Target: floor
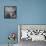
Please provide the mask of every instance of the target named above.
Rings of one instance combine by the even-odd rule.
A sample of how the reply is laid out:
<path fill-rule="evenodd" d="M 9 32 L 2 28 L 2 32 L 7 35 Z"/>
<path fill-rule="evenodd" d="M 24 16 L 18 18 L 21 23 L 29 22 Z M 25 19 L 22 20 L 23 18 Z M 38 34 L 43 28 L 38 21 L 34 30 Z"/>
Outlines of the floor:
<path fill-rule="evenodd" d="M 0 46 L 8 46 L 8 44 L 0 44 Z M 14 44 L 16 45 L 9 45 L 12 46 L 18 46 L 18 44 Z"/>
<path fill-rule="evenodd" d="M 27 40 L 21 40 L 19 44 L 15 44 L 14 46 L 46 46 L 46 42 L 44 41 L 36 41 L 32 42 L 31 40 L 25 41 Z M 8 44 L 0 44 L 0 46 L 8 46 Z M 10 44 L 10 46 L 11 46 L 11 45 Z"/>
<path fill-rule="evenodd" d="M 46 46 L 46 42 L 44 41 L 36 41 L 32 42 L 31 40 L 25 41 L 26 40 L 21 40 L 20 42 L 20 46 Z"/>

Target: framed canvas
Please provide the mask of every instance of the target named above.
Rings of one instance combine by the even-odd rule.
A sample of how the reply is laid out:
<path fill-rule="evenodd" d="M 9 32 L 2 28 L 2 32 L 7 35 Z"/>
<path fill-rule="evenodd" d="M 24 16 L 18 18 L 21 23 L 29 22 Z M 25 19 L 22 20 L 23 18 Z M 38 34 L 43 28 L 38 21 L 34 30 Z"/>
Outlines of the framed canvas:
<path fill-rule="evenodd" d="M 17 15 L 17 10 L 16 6 L 4 6 L 4 18 L 7 19 L 16 19 Z"/>
<path fill-rule="evenodd" d="M 38 41 L 46 41 L 46 25 L 33 25 L 29 24 L 31 25 L 26 24 L 20 25 L 22 24 L 18 25 L 18 28 L 19 32 L 17 33 L 21 34 L 19 36 L 20 42 L 21 40 L 25 40 Z"/>

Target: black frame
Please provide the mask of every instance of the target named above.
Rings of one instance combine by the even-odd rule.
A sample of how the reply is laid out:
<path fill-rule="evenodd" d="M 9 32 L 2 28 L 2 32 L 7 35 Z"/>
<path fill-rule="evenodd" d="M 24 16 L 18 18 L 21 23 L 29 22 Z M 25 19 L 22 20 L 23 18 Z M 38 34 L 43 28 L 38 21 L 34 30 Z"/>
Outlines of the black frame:
<path fill-rule="evenodd" d="M 17 18 L 17 7 L 15 6 L 4 6 L 4 19 L 16 19 Z M 16 17 L 14 18 L 10 18 L 12 17 L 7 18 L 5 14 L 6 10 L 5 12 L 6 7 L 7 7 L 15 8 L 16 10 L 15 11 L 15 15 Z"/>

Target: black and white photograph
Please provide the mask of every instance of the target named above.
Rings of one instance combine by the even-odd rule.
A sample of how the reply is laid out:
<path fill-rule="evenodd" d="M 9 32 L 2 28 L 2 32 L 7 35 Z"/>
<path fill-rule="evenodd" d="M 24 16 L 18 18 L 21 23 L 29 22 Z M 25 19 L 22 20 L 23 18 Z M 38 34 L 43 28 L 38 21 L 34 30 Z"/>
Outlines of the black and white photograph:
<path fill-rule="evenodd" d="M 4 18 L 9 19 L 16 19 L 16 6 L 4 6 Z"/>

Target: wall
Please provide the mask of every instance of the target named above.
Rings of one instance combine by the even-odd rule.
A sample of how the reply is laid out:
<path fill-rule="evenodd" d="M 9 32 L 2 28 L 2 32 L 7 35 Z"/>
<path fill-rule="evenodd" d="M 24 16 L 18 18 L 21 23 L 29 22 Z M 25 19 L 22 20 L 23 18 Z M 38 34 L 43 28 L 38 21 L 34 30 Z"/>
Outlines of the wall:
<path fill-rule="evenodd" d="M 0 0 L 0 44 L 8 43 L 8 41 L 7 37 L 10 31 L 11 32 L 18 32 L 17 27 L 18 24 L 46 24 L 46 0 Z M 17 18 L 15 19 L 4 19 L 4 6 L 12 6 L 13 5 L 17 6 Z"/>

